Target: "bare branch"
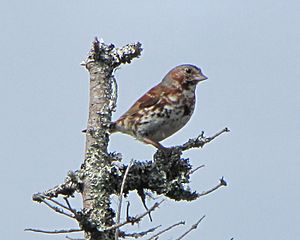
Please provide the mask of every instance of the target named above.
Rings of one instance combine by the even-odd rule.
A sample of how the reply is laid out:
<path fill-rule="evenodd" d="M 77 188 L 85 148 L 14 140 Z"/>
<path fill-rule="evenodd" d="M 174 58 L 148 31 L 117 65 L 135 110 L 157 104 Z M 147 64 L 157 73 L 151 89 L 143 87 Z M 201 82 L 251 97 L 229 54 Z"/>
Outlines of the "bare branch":
<path fill-rule="evenodd" d="M 122 200 L 124 188 L 125 183 L 127 175 L 128 175 L 130 168 L 133 162 L 133 160 L 131 160 L 127 167 L 126 171 L 125 172 L 121 186 L 121 188 L 119 198 L 119 203 L 117 213 L 116 220 L 116 224 L 119 224 L 120 222 L 121 210 L 122 204 Z M 115 232 L 115 240 L 118 240 L 119 233 L 119 229 L 117 228 Z"/>
<path fill-rule="evenodd" d="M 201 148 L 206 144 L 210 142 L 222 134 L 226 132 L 228 132 L 230 131 L 227 127 L 221 130 L 221 131 L 210 137 L 205 137 L 203 131 L 198 137 L 193 139 L 189 139 L 188 142 L 187 142 L 182 145 L 175 147 L 178 149 L 182 151 L 185 151 L 192 148 L 197 148 L 201 147 Z"/>
<path fill-rule="evenodd" d="M 151 232 L 153 232 L 160 227 L 162 226 L 160 225 L 155 227 L 142 232 L 132 233 L 126 233 L 125 232 L 124 237 L 128 237 L 139 238 L 144 236 Z"/>
<path fill-rule="evenodd" d="M 54 199 L 43 194 L 39 194 L 41 193 L 37 194 L 34 194 L 34 200 L 40 203 L 45 203 L 46 205 L 54 210 L 52 207 L 53 206 L 49 206 L 50 204 L 45 202 L 45 200 L 47 200 L 57 205 L 66 210 L 71 211 L 75 216 L 76 212 L 76 211 L 72 209 L 71 209 L 58 201 L 54 200 Z M 57 210 L 62 211 L 62 209 L 56 208 L 55 212 Z M 67 197 L 65 197 L 64 198 L 67 202 Z M 53 207 L 55 208 L 54 205 Z"/>
<path fill-rule="evenodd" d="M 130 221 L 129 210 L 130 206 L 130 202 L 128 201 L 127 200 L 126 214 L 126 221 Z"/>
<path fill-rule="evenodd" d="M 61 207 L 64 209 L 72 212 L 68 207 L 57 201 L 51 198 L 45 198 L 48 200 Z"/>
<path fill-rule="evenodd" d="M 107 231 L 113 230 L 121 227 L 125 225 L 130 223 L 133 224 L 138 222 L 144 217 L 148 214 L 153 211 L 161 205 L 164 200 L 163 200 L 159 202 L 154 204 L 150 209 L 142 214 L 135 217 L 128 217 L 124 222 L 117 224 L 114 225 L 105 229 Z"/>
<path fill-rule="evenodd" d="M 66 202 L 68 206 L 68 210 L 72 212 L 74 215 L 75 217 L 77 213 L 77 211 L 76 210 L 72 208 L 69 202 L 68 198 L 65 197 L 64 199 Z"/>
<path fill-rule="evenodd" d="M 201 165 L 197 167 L 196 168 L 191 170 L 189 173 L 190 176 L 192 174 L 201 168 L 205 167 L 204 163 L 203 165 Z"/>
<path fill-rule="evenodd" d="M 200 197 L 201 197 L 209 194 L 214 191 L 215 191 L 219 188 L 223 186 L 227 186 L 227 184 L 223 177 L 220 179 L 220 180 L 219 184 L 211 189 L 206 191 L 204 191 L 197 196 Z"/>
<path fill-rule="evenodd" d="M 70 218 L 76 219 L 75 218 L 74 216 L 70 214 L 65 212 L 64 210 L 63 212 L 63 209 L 53 206 L 45 200 L 40 201 L 50 208 L 56 212 L 66 216 Z"/>
<path fill-rule="evenodd" d="M 175 240 L 181 240 L 182 239 L 193 230 L 197 228 L 200 223 L 205 217 L 205 215 L 199 219 L 197 223 L 193 224 L 190 229 L 183 234 L 178 238 Z"/>
<path fill-rule="evenodd" d="M 44 197 L 50 198 L 54 198 L 60 196 L 58 195 L 69 196 L 73 196 L 73 195 L 76 191 L 81 192 L 82 182 L 79 175 L 80 175 L 80 171 L 76 171 L 76 172 L 69 171 L 64 183 L 58 185 L 44 192 L 43 194 L 39 193 L 33 195 L 33 201 L 35 201 L 39 202 L 41 198 L 46 198 Z"/>
<path fill-rule="evenodd" d="M 73 240 L 84 240 L 86 239 L 78 238 L 72 238 L 68 236 L 66 236 L 66 239 Z"/>
<path fill-rule="evenodd" d="M 84 230 L 80 229 L 75 229 L 59 230 L 45 230 L 37 229 L 27 228 L 29 229 L 24 229 L 24 231 L 28 231 L 41 233 L 50 234 L 63 234 L 65 233 L 80 232 Z"/>
<path fill-rule="evenodd" d="M 183 225 L 186 223 L 183 221 L 179 221 L 181 222 L 176 223 L 161 231 L 154 235 L 148 239 L 146 240 L 150 240 L 154 239 L 160 235 L 166 232 L 179 225 Z"/>

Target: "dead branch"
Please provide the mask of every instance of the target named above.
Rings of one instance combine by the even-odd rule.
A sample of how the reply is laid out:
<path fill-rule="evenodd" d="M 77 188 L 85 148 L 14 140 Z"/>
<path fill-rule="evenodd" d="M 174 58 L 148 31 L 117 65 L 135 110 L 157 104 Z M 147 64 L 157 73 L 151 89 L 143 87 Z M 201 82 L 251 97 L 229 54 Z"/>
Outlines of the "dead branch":
<path fill-rule="evenodd" d="M 160 225 L 158 226 L 157 226 L 153 228 L 149 229 L 145 231 L 134 233 L 124 233 L 121 235 L 118 236 L 122 237 L 128 237 L 139 238 L 144 236 L 152 232 L 153 232 L 160 227 L 162 226 Z"/>
<path fill-rule="evenodd" d="M 125 172 L 121 186 L 120 194 L 119 197 L 119 201 L 117 213 L 116 220 L 116 224 L 119 224 L 120 222 L 121 210 L 122 204 L 122 200 L 124 188 L 125 183 L 127 175 L 128 175 L 129 171 L 130 168 L 133 162 L 133 160 L 131 160 Z M 118 240 L 119 233 L 119 229 L 117 228 L 115 232 L 115 240 Z"/>
<path fill-rule="evenodd" d="M 67 217 L 75 219 L 75 216 L 71 215 L 72 214 L 67 213 L 62 209 L 54 206 L 49 203 L 45 200 L 42 200 L 42 204 L 43 203 L 50 208 L 56 212 L 63 215 L 67 216 Z"/>
<path fill-rule="evenodd" d="M 201 168 L 205 167 L 204 163 L 203 165 L 201 165 L 197 167 L 196 168 L 191 170 L 189 173 L 189 175 L 191 175 L 195 172 Z"/>
<path fill-rule="evenodd" d="M 64 197 L 64 199 L 67 204 L 68 208 L 66 208 L 74 214 L 75 217 L 77 213 L 77 211 L 76 210 L 72 208 L 67 197 Z"/>
<path fill-rule="evenodd" d="M 105 229 L 107 231 L 114 230 L 123 226 L 130 223 L 130 224 L 134 224 L 137 223 L 144 217 L 148 214 L 153 211 L 161 205 L 164 201 L 165 200 L 163 200 L 159 202 L 154 204 L 149 210 L 135 217 L 128 217 L 124 222 L 117 224 L 114 225 Z"/>
<path fill-rule="evenodd" d="M 223 186 L 227 186 L 227 184 L 223 177 L 218 181 L 220 181 L 218 185 L 217 185 L 211 189 L 206 191 L 204 191 L 197 196 L 200 197 L 210 194 L 210 193 L 215 191 L 219 188 Z"/>
<path fill-rule="evenodd" d="M 24 229 L 24 231 L 28 231 L 40 233 L 49 234 L 61 234 L 68 233 L 77 232 L 81 232 L 84 230 L 80 229 L 75 229 L 59 230 L 44 230 L 38 229 L 26 228 L 28 229 Z"/>
<path fill-rule="evenodd" d="M 190 229 L 183 234 L 178 238 L 175 240 L 181 240 L 182 239 L 193 230 L 197 228 L 200 223 L 205 217 L 205 214 L 204 216 L 200 218 L 197 222 L 198 223 L 193 224 Z"/>
<path fill-rule="evenodd" d="M 177 226 L 182 225 L 186 224 L 185 223 L 184 221 L 180 221 L 180 222 L 174 224 L 168 227 L 154 235 L 148 239 L 146 240 L 150 240 L 154 239 L 160 235 L 161 235 L 166 232 Z"/>
<path fill-rule="evenodd" d="M 197 137 L 193 139 L 189 139 L 188 142 L 185 143 L 181 145 L 176 147 L 175 148 L 179 149 L 177 150 L 185 151 L 192 148 L 201 148 L 206 144 L 210 142 L 216 138 L 224 133 L 229 132 L 231 131 L 226 127 L 214 135 L 210 137 L 205 137 L 203 132 Z"/>

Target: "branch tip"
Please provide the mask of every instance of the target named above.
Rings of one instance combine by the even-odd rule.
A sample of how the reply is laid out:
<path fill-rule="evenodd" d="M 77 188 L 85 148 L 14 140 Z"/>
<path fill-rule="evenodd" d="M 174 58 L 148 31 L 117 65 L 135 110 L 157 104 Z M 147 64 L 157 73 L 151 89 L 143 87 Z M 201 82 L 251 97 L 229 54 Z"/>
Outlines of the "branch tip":
<path fill-rule="evenodd" d="M 220 180 L 220 185 L 225 186 L 227 186 L 227 182 L 225 180 L 223 176 Z"/>
<path fill-rule="evenodd" d="M 158 239 L 158 236 L 161 235 L 166 232 L 177 226 L 182 225 L 186 224 L 185 223 L 185 221 L 181 221 L 179 222 L 174 224 L 166 228 L 152 236 L 148 239 L 146 240 Z"/>
<path fill-rule="evenodd" d="M 44 196 L 40 193 L 37 193 L 32 195 L 32 200 L 40 203 L 44 200 Z"/>

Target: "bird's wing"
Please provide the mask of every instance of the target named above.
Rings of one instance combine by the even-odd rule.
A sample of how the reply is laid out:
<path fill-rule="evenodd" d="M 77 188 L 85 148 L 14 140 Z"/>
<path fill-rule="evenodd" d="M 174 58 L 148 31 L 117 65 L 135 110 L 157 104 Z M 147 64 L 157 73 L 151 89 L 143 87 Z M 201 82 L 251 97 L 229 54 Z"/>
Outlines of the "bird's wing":
<path fill-rule="evenodd" d="M 128 111 L 119 118 L 122 119 L 125 117 L 131 116 L 138 112 L 141 108 L 142 109 L 148 108 L 154 105 L 160 100 L 161 94 L 163 92 L 159 91 L 158 90 L 157 86 L 151 89 L 134 103 Z"/>

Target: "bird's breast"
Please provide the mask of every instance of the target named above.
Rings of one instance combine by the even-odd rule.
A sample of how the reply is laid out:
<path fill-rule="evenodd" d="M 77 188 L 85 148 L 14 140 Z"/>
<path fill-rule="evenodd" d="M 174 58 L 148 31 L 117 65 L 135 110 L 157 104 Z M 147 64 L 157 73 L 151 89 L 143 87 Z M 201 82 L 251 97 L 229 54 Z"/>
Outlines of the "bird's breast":
<path fill-rule="evenodd" d="M 150 108 L 149 109 L 145 109 L 141 112 L 139 124 L 136 125 L 136 135 L 149 138 L 155 141 L 160 141 L 170 136 L 176 132 L 184 126 L 190 119 L 195 107 L 195 100 L 194 96 L 187 98 L 180 96 L 172 95 L 168 95 L 168 96 L 161 98 L 159 102 Z"/>

